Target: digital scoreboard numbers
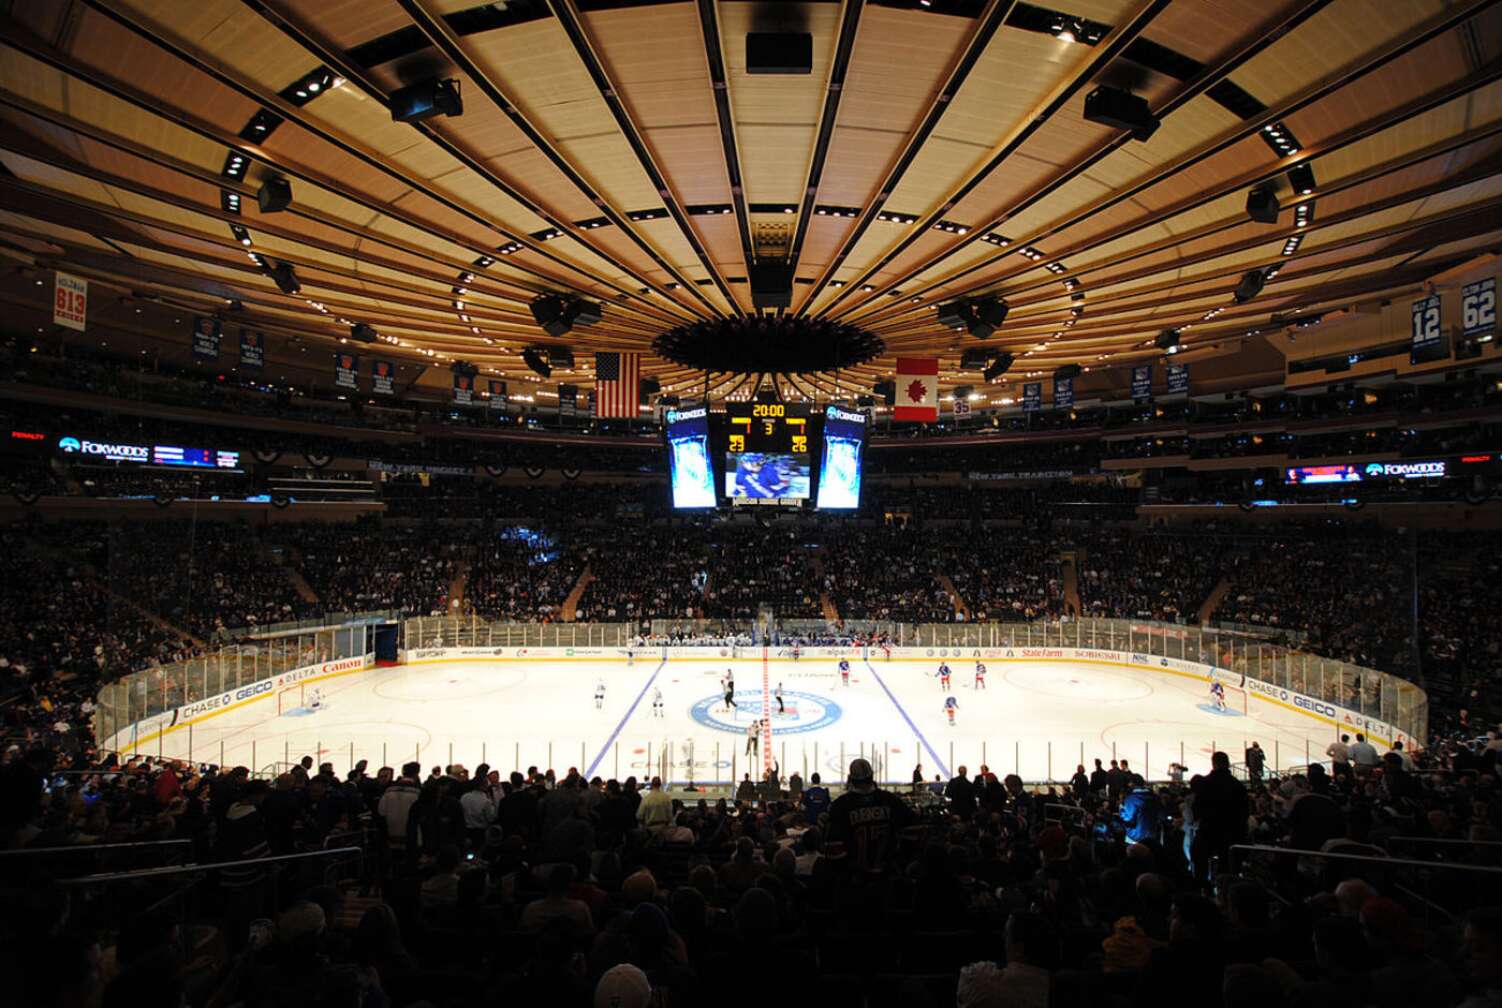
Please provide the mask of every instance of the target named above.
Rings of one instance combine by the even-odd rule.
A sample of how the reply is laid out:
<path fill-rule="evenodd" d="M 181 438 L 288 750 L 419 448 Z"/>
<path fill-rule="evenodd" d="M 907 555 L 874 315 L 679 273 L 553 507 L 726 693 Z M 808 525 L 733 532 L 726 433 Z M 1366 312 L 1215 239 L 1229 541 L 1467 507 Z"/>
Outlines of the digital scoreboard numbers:
<path fill-rule="evenodd" d="M 728 451 L 732 453 L 774 453 L 804 455 L 809 453 L 808 424 L 807 404 L 764 403 L 730 403 L 726 406 L 729 425 Z"/>

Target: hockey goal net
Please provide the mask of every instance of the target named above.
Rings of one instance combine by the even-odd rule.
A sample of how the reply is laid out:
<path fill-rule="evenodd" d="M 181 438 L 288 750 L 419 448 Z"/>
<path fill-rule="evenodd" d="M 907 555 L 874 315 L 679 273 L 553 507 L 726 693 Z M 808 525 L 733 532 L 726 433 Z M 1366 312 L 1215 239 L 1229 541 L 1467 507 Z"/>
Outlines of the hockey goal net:
<path fill-rule="evenodd" d="M 298 709 L 304 706 L 304 684 L 299 684 L 278 690 L 277 697 L 278 715 L 284 714 L 292 710 Z"/>

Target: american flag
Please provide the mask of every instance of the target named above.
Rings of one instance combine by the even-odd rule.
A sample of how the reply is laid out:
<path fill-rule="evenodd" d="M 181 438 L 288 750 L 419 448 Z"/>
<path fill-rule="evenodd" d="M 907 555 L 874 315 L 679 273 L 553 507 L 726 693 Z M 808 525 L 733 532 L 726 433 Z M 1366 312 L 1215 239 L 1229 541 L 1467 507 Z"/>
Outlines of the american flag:
<path fill-rule="evenodd" d="M 641 370 L 641 355 L 633 353 L 600 352 L 595 354 L 595 407 L 597 417 L 610 417 L 633 418 L 638 415 L 639 393 Z"/>

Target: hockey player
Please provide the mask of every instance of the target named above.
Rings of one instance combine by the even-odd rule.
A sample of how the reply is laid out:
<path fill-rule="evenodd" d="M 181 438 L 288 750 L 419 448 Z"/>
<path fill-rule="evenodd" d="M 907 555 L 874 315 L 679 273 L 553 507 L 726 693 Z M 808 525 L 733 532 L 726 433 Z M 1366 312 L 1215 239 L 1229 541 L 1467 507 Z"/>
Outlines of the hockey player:
<path fill-rule="evenodd" d="M 722 682 L 722 686 L 724 693 L 724 703 L 727 711 L 732 708 L 739 709 L 734 699 L 734 687 L 733 672 L 727 668 L 727 673 Z"/>
<path fill-rule="evenodd" d="M 760 719 L 752 722 L 747 731 L 746 756 L 751 757 L 755 755 L 758 745 L 761 727 Z"/>
<path fill-rule="evenodd" d="M 843 686 L 849 686 L 850 662 L 843 658 L 839 661 L 838 666 Z"/>
<path fill-rule="evenodd" d="M 782 685 L 779 681 L 775 687 L 774 696 L 778 706 L 778 714 L 785 714 L 785 705 L 782 693 Z"/>
<path fill-rule="evenodd" d="M 948 718 L 948 722 L 951 727 L 955 725 L 955 719 L 957 708 L 957 700 L 952 694 L 945 699 L 944 708 Z"/>
<path fill-rule="evenodd" d="M 659 718 L 663 717 L 664 702 L 661 687 L 654 687 L 654 693 L 652 703 L 653 716 Z"/>
<path fill-rule="evenodd" d="M 977 661 L 975 666 L 974 683 L 974 688 L 978 690 L 982 690 L 986 688 L 985 684 L 986 668 L 983 662 Z"/>
<path fill-rule="evenodd" d="M 594 697 L 594 701 L 596 709 L 602 709 L 605 697 L 605 691 L 606 687 L 603 678 L 597 682 Z"/>
<path fill-rule="evenodd" d="M 799 659 L 801 651 L 800 645 L 794 643 L 790 651 L 791 657 L 795 662 Z"/>
<path fill-rule="evenodd" d="M 1216 710 L 1222 712 L 1227 710 L 1224 687 L 1222 683 L 1217 680 L 1211 680 L 1210 691 L 1212 702 Z"/>
<path fill-rule="evenodd" d="M 306 692 L 307 704 L 306 702 L 307 709 L 315 711 L 321 709 L 323 705 L 323 696 L 322 689 L 317 686 L 309 686 Z"/>
<path fill-rule="evenodd" d="M 941 689 L 946 692 L 950 691 L 951 687 L 951 671 L 947 663 L 941 663 L 937 673 L 940 680 Z"/>

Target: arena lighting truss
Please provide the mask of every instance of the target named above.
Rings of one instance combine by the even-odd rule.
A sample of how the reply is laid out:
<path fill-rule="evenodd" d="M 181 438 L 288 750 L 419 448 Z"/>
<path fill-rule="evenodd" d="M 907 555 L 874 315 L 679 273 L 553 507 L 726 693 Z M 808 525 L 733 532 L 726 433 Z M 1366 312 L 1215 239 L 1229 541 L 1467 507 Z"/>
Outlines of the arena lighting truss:
<path fill-rule="evenodd" d="M 772 374 L 831 372 L 868 362 L 885 351 L 885 343 L 881 338 L 859 327 L 818 318 L 755 316 L 700 321 L 672 328 L 655 338 L 653 345 L 658 355 L 679 365 L 711 373 Z"/>

